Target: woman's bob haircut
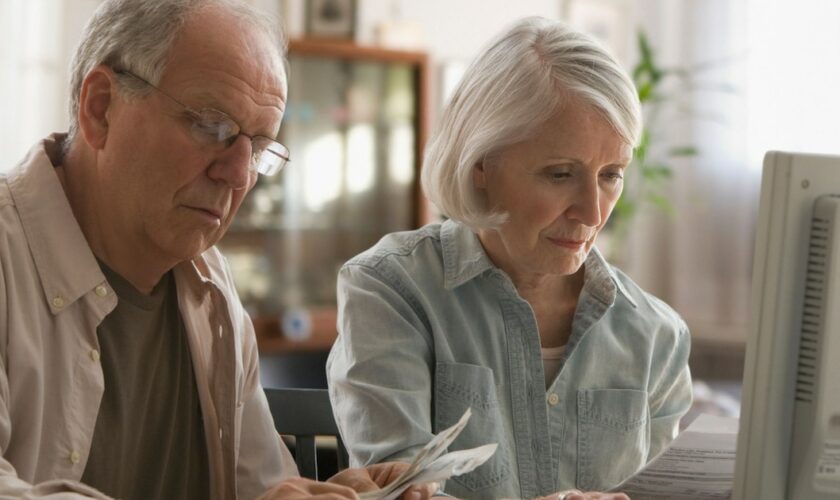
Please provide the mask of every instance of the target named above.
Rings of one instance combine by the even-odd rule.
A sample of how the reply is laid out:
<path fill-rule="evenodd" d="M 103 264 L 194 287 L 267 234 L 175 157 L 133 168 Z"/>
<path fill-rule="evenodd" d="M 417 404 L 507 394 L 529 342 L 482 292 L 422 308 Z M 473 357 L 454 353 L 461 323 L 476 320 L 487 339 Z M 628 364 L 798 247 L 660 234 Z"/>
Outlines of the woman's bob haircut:
<path fill-rule="evenodd" d="M 637 92 L 630 78 L 611 55 L 591 38 L 559 22 L 537 17 L 529 17 L 518 21 L 491 42 L 470 65 L 443 112 L 439 127 L 433 134 L 426 149 L 421 178 L 423 189 L 429 198 L 445 216 L 463 223 L 474 229 L 495 228 L 504 222 L 506 214 L 491 212 L 482 193 L 473 186 L 473 168 L 507 147 L 525 140 L 562 108 L 564 101 L 571 98 L 583 99 L 601 113 L 628 145 L 637 146 L 642 127 L 641 109 Z"/>

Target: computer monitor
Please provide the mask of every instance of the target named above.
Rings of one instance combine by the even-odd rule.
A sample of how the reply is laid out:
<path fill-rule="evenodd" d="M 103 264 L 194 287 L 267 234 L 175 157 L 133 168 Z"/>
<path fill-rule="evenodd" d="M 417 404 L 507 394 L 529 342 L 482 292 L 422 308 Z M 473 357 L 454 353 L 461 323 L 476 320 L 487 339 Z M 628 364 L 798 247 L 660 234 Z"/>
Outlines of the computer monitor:
<path fill-rule="evenodd" d="M 733 496 L 733 500 L 819 500 L 840 498 L 840 240 L 840 157 L 796 153 L 768 152 L 764 162 L 753 272 L 750 332 L 747 345 Z"/>

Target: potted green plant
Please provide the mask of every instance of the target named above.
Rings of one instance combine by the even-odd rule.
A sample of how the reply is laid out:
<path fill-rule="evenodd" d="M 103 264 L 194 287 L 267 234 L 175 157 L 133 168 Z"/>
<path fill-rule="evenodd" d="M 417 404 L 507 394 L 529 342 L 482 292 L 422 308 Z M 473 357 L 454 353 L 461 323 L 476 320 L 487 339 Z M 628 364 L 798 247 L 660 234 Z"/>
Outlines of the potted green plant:
<path fill-rule="evenodd" d="M 667 148 L 663 151 L 653 151 L 653 147 L 659 139 L 657 132 L 657 119 L 663 107 L 672 102 L 675 96 L 667 94 L 663 88 L 669 80 L 676 79 L 683 83 L 692 76 L 693 70 L 688 68 L 667 68 L 660 66 L 645 33 L 640 30 L 637 35 L 639 59 L 632 72 L 632 78 L 637 89 L 645 118 L 645 122 L 640 142 L 634 151 L 634 158 L 625 181 L 625 188 L 614 209 L 606 230 L 609 240 L 607 252 L 612 261 L 619 260 L 626 244 L 631 222 L 644 204 L 650 204 L 666 214 L 673 215 L 674 208 L 665 192 L 667 184 L 673 173 L 673 161 L 678 158 L 692 157 L 698 154 L 697 148 L 692 145 L 681 145 Z"/>

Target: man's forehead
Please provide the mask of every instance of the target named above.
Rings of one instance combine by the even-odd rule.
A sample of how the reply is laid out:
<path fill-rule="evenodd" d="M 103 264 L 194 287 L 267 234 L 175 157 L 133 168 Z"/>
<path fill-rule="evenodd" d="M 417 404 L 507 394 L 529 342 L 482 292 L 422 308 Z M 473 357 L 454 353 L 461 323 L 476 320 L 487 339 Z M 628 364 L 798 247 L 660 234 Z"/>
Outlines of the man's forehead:
<path fill-rule="evenodd" d="M 233 66 L 257 66 L 266 78 L 266 83 L 285 88 L 286 77 L 280 40 L 275 40 L 269 32 L 261 26 L 224 10 L 222 6 L 209 6 L 197 10 L 188 17 L 172 48 L 172 56 L 177 57 L 179 51 L 187 61 L 202 62 L 214 67 L 225 64 Z"/>
<path fill-rule="evenodd" d="M 265 31 L 242 20 L 226 18 L 216 9 L 205 8 L 189 17 L 171 50 L 164 78 L 168 76 L 182 80 L 191 80 L 191 74 L 206 81 L 211 86 L 215 83 L 228 85 L 246 91 L 259 106 L 273 105 L 283 109 L 286 98 L 287 81 L 280 46 Z"/>
<path fill-rule="evenodd" d="M 197 17 L 188 20 L 181 35 L 173 44 L 163 76 L 160 82 L 163 88 L 171 91 L 187 105 L 196 109 L 209 108 L 219 110 L 231 117 L 246 133 L 273 136 L 277 133 L 285 109 L 287 88 L 284 66 L 277 47 L 271 45 L 267 35 L 242 29 L 234 33 L 230 40 L 223 40 L 218 37 L 225 34 L 227 29 L 218 32 L 211 29 L 215 21 Z"/>

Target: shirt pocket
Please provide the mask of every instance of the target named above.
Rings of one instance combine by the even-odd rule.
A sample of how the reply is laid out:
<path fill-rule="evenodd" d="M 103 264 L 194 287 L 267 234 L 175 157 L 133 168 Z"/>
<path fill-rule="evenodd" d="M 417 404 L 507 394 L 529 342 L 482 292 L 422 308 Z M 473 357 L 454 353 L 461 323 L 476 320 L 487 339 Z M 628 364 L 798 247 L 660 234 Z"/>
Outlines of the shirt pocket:
<path fill-rule="evenodd" d="M 589 389 L 578 391 L 577 398 L 578 411 L 577 462 L 577 487 L 584 490 L 609 490 L 636 472 L 645 462 L 650 441 L 648 399 L 646 391 L 625 389 Z"/>
<path fill-rule="evenodd" d="M 436 367 L 435 388 L 435 429 L 439 432 L 455 424 L 469 406 L 473 412 L 467 425 L 450 447 L 450 451 L 472 448 L 490 443 L 498 443 L 499 447 L 491 458 L 471 473 L 458 476 L 450 480 L 459 484 L 469 492 L 475 492 L 496 485 L 509 477 L 511 468 L 508 450 L 504 448 L 505 438 L 504 431 L 505 427 L 496 394 L 496 387 L 491 369 L 483 366 L 458 363 L 438 363 Z"/>

